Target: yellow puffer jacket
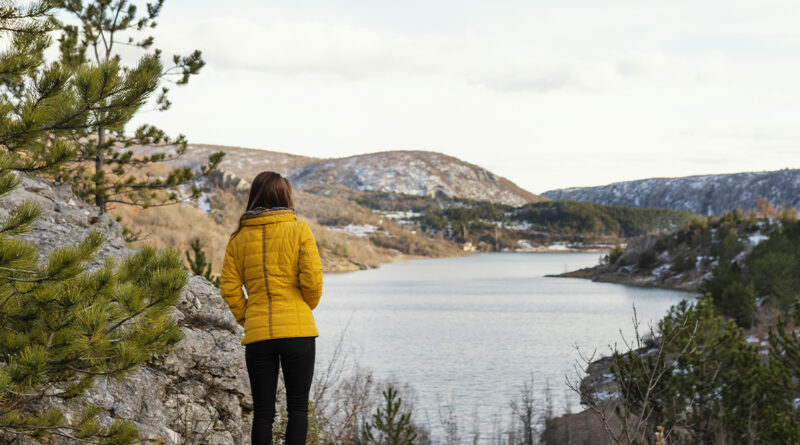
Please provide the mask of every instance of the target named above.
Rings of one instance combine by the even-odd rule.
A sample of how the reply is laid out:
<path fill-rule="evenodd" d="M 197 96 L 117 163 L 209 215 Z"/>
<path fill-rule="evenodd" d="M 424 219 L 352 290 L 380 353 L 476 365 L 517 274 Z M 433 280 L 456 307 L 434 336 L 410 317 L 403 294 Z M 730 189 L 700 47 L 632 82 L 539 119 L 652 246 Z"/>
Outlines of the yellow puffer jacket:
<path fill-rule="evenodd" d="M 307 223 L 297 221 L 293 210 L 269 210 L 244 218 L 241 230 L 231 237 L 226 250 L 221 279 L 220 292 L 236 319 L 245 329 L 242 344 L 277 338 L 319 336 L 311 310 L 317 306 L 322 293 L 322 279 L 321 264 L 315 241 Z M 242 289 L 243 284 L 247 292 L 247 298 Z"/>

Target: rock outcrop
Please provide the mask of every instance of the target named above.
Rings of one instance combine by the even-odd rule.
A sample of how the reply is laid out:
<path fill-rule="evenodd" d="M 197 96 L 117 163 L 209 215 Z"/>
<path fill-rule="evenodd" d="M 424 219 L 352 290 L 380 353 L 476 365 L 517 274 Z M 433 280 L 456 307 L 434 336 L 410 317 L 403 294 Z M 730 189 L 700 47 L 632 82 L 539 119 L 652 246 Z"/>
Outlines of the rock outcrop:
<path fill-rule="evenodd" d="M 709 262 L 697 262 L 696 267 L 686 270 L 675 270 L 674 265 L 678 260 L 668 252 L 654 253 L 654 244 L 664 235 L 644 235 L 629 239 L 626 248 L 618 260 L 612 264 L 603 264 L 555 275 L 559 277 L 591 279 L 593 281 L 615 283 L 632 286 L 661 288 L 696 292 L 704 280 L 709 277 L 714 264 Z M 640 267 L 641 257 L 652 253 L 655 266 L 646 268 Z"/>
<path fill-rule="evenodd" d="M 184 333 L 184 339 L 167 354 L 153 359 L 124 381 L 100 379 L 83 399 L 102 408 L 101 422 L 117 417 L 129 418 L 137 424 L 142 442 L 168 444 L 248 444 L 252 406 L 244 358 L 244 348 L 240 343 L 242 333 L 215 287 L 202 277 L 191 275 L 173 314 Z M 132 252 L 125 247 L 120 225 L 109 215 L 98 216 L 95 210 L 72 193 L 70 187 L 34 177 L 25 177 L 22 185 L 0 201 L 0 218 L 25 199 L 33 199 L 41 204 L 43 211 L 34 228 L 26 237 L 38 243 L 42 254 L 63 245 L 77 243 L 93 229 L 101 231 L 108 237 L 92 266 L 98 266 L 104 258 L 120 258 Z M 77 407 L 67 406 L 66 412 L 78 411 Z"/>

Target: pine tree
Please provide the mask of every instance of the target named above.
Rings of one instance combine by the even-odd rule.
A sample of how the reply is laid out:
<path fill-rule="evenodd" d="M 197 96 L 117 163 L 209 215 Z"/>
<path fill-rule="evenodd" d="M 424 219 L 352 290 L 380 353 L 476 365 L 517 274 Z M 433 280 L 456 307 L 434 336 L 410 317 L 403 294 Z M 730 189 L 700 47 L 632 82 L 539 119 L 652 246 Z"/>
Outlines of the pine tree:
<path fill-rule="evenodd" d="M 125 126 L 148 98 L 151 89 L 129 99 L 136 104 L 135 108 L 124 108 L 125 103 L 108 102 L 103 109 L 93 111 L 91 124 L 73 133 L 70 138 L 77 144 L 78 152 L 69 168 L 61 171 L 56 179 L 71 183 L 79 195 L 93 203 L 101 213 L 106 212 L 109 203 L 146 207 L 173 204 L 179 201 L 178 187 L 191 184 L 193 199 L 201 192 L 194 182 L 215 169 L 223 158 L 224 152 L 213 153 L 198 174 L 189 167 L 174 168 L 164 177 L 152 177 L 140 170 L 150 165 L 178 158 L 187 151 L 187 139 L 182 135 L 172 139 L 163 131 L 151 125 L 141 125 L 132 136 L 125 135 Z M 57 7 L 78 24 L 73 24 L 62 20 L 56 21 L 62 33 L 58 41 L 63 65 L 75 68 L 89 64 L 105 65 L 124 72 L 133 67 L 123 67 L 120 55 L 116 52 L 120 45 L 138 48 L 146 52 L 140 63 L 147 62 L 157 69 L 154 80 L 160 88 L 154 104 L 157 111 L 165 111 L 171 106 L 164 82 L 183 86 L 205 65 L 200 51 L 196 50 L 187 56 L 173 55 L 171 67 L 164 69 L 161 64 L 161 51 L 153 48 L 154 38 L 146 32 L 155 27 L 164 2 L 146 3 L 143 11 L 129 0 L 55 0 Z M 143 156 L 134 156 L 130 148 L 134 146 L 174 146 L 174 152 L 170 154 L 162 150 Z M 112 77 L 103 88 L 115 88 L 120 81 Z"/>
<path fill-rule="evenodd" d="M 220 276 L 213 276 L 211 273 L 212 267 L 212 263 L 206 261 L 206 254 L 202 246 L 199 238 L 195 238 L 191 244 L 191 253 L 188 249 L 185 253 L 189 265 L 189 269 L 193 274 L 205 277 L 207 279 L 215 286 L 219 288 L 221 280 Z"/>
<path fill-rule="evenodd" d="M 795 306 L 789 320 L 782 316 L 769 332 L 770 355 L 771 360 L 784 371 L 783 378 L 775 379 L 782 384 L 787 398 L 792 401 L 797 409 L 800 402 L 800 332 L 795 328 L 800 327 L 800 301 Z"/>
<path fill-rule="evenodd" d="M 790 380 L 777 360 L 762 361 L 757 346 L 747 343 L 743 331 L 731 320 L 727 321 L 713 313 L 713 303 L 710 298 L 702 298 L 692 305 L 683 300 L 659 324 L 658 350 L 632 350 L 614 353 L 612 371 L 615 382 L 619 385 L 622 402 L 615 411 L 619 419 L 642 419 L 646 429 L 644 437 L 653 437 L 660 426 L 669 433 L 671 443 L 797 443 L 800 438 L 800 422 L 792 406 L 792 393 L 785 391 L 780 382 Z"/>
<path fill-rule="evenodd" d="M 417 436 L 410 418 L 411 414 L 405 410 L 402 404 L 402 398 L 398 397 L 398 392 L 393 386 L 389 386 L 382 393 L 385 403 L 384 408 L 378 408 L 376 412 L 373 416 L 372 422 L 365 425 L 364 432 L 366 442 L 370 444 L 391 445 L 408 445 L 413 444 Z"/>
<path fill-rule="evenodd" d="M 179 297 L 187 277 L 180 256 L 173 250 L 160 255 L 148 247 L 115 264 L 112 260 L 89 272 L 85 268 L 105 238 L 94 230 L 79 245 L 57 248 L 42 262 L 37 245 L 18 236 L 29 230 L 41 211 L 34 201 L 25 201 L 0 222 L 0 431 L 38 437 L 54 435 L 78 440 L 112 444 L 135 443 L 137 434 L 131 422 L 119 419 L 108 425 L 100 425 L 96 418 L 99 408 L 77 401 L 97 378 L 123 378 L 156 353 L 164 353 L 181 338 L 181 332 L 169 313 Z M 147 58 L 126 72 L 115 63 L 79 66 L 73 70 L 62 64 L 43 65 L 43 52 L 50 44 L 49 4 L 39 1 L 20 6 L 3 2 L 0 7 L 0 37 L 9 38 L 0 59 L 0 200 L 20 185 L 23 173 L 55 171 L 77 151 L 69 135 L 96 124 L 100 118 L 104 125 L 115 126 L 141 104 L 140 98 L 155 90 L 161 66 L 156 59 Z M 80 405 L 80 414 L 69 417 L 52 402 Z M 111 104 L 119 107 L 119 113 L 100 114 L 96 111 Z"/>
<path fill-rule="evenodd" d="M 757 308 L 755 287 L 753 283 L 744 283 L 743 278 L 743 272 L 737 263 L 726 263 L 720 262 L 712 271 L 712 275 L 701 284 L 700 291 L 705 295 L 713 298 L 715 309 L 723 316 L 731 317 L 741 327 L 748 328 L 752 326 L 755 321 Z"/>

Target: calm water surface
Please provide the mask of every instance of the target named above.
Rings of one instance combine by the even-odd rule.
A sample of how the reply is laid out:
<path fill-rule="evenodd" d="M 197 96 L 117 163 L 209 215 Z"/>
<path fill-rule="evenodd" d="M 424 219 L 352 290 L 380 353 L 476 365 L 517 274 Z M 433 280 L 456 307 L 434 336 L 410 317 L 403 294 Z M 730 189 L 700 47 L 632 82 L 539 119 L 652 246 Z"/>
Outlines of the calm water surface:
<path fill-rule="evenodd" d="M 360 365 L 371 369 L 378 379 L 390 378 L 411 384 L 415 390 L 418 419 L 428 418 L 432 427 L 439 424 L 438 406 L 454 400 L 460 420 L 467 426 L 477 408 L 486 432 L 491 418 L 499 415 L 506 423 L 511 399 L 532 373 L 540 390 L 548 380 L 553 388 L 558 413 L 568 401 L 577 409 L 577 398 L 565 391 L 565 374 L 574 377 L 573 365 L 578 357 L 574 345 L 585 351 L 597 350 L 606 354 L 609 345 L 620 340 L 620 330 L 628 336 L 632 331 L 633 304 L 643 324 L 662 317 L 670 306 L 693 295 L 682 292 L 637 288 L 579 279 L 553 278 L 544 276 L 598 264 L 599 254 L 571 253 L 499 253 L 460 258 L 410 260 L 386 265 L 374 270 L 326 275 L 323 298 L 315 313 L 320 335 L 318 342 L 318 366 L 320 370 L 345 327 L 348 343 Z"/>

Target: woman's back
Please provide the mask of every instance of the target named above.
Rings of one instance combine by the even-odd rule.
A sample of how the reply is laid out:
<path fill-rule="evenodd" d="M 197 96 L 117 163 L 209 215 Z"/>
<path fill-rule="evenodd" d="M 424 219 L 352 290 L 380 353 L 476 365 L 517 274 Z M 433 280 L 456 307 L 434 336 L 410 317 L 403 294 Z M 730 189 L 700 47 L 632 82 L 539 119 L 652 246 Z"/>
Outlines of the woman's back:
<path fill-rule="evenodd" d="M 297 221 L 294 213 L 290 208 L 258 212 L 243 218 L 238 232 L 231 237 L 226 252 L 221 285 L 221 293 L 228 303 L 236 318 L 245 327 L 244 344 L 270 339 L 292 337 L 312 337 L 318 334 L 311 311 L 318 304 L 322 291 L 322 279 L 321 266 L 315 242 L 307 224 Z M 243 283 L 247 293 L 246 301 L 241 288 Z"/>

